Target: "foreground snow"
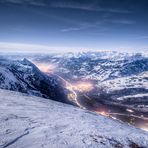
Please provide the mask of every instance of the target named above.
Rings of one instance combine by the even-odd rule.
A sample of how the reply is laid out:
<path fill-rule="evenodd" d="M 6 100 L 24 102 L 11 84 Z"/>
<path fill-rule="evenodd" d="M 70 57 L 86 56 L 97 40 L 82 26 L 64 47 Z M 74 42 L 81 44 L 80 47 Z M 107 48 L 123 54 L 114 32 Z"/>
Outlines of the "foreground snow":
<path fill-rule="evenodd" d="M 50 148 L 48 147 L 55 148 L 92 148 L 111 148 L 113 147 L 117 148 L 136 147 L 147 147 L 148 143 L 148 133 L 141 130 L 125 124 L 117 122 L 102 116 L 99 116 L 93 113 L 68 105 L 41 98 L 34 97 L 30 97 L 24 94 L 8 91 L 0 90 L 0 147 L 5 148 L 7 147 L 12 148 Z"/>

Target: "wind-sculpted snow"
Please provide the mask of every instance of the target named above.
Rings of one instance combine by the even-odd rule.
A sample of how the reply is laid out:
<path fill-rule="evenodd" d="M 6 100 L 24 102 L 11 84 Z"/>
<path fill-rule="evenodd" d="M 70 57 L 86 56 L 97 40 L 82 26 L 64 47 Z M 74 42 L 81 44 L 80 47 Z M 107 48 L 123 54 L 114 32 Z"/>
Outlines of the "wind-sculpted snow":
<path fill-rule="evenodd" d="M 141 130 L 120 122 L 112 120 L 97 114 L 68 105 L 41 98 L 28 96 L 25 94 L 3 90 L 0 90 L 0 147 L 3 148 L 99 148 L 147 148 L 148 144 L 148 133 Z"/>

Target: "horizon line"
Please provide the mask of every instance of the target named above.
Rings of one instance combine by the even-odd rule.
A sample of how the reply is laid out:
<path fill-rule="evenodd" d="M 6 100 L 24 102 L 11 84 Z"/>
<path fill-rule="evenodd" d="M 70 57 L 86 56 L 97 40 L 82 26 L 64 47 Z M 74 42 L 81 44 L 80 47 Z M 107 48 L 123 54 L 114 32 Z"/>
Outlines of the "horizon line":
<path fill-rule="evenodd" d="M 99 52 L 104 51 L 108 52 L 112 51 L 119 52 L 139 52 L 139 50 L 141 50 L 140 52 L 148 52 L 148 48 L 136 49 L 134 49 L 130 47 L 119 47 L 115 49 L 104 49 L 96 48 L 80 47 L 73 47 L 55 46 L 51 46 L 40 44 L 21 43 L 11 42 L 0 42 L 0 53 L 39 53 L 45 54 L 52 53 L 59 53 L 78 52 L 87 52 L 94 51 Z"/>

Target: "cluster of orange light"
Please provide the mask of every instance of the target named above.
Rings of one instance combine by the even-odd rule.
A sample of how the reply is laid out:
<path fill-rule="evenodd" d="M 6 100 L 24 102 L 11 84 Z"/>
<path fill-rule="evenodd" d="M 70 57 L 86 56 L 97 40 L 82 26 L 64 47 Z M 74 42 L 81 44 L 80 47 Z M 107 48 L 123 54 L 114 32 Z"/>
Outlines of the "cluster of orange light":
<path fill-rule="evenodd" d="M 109 114 L 107 112 L 103 111 L 98 111 L 95 113 L 105 116 L 109 116 Z"/>
<path fill-rule="evenodd" d="M 140 128 L 148 132 L 148 124 L 147 122 L 144 126 L 143 124 L 139 126 Z"/>
<path fill-rule="evenodd" d="M 40 63 L 36 63 L 37 67 L 43 72 L 48 73 L 46 72 L 50 73 L 54 71 L 55 70 L 55 66 L 51 64 Z"/>
<path fill-rule="evenodd" d="M 93 85 L 89 82 L 78 82 L 80 83 L 72 84 L 73 91 L 74 90 L 81 92 L 88 92 L 92 90 L 93 89 Z"/>
<path fill-rule="evenodd" d="M 142 129 L 148 132 L 148 127 L 142 127 Z"/>

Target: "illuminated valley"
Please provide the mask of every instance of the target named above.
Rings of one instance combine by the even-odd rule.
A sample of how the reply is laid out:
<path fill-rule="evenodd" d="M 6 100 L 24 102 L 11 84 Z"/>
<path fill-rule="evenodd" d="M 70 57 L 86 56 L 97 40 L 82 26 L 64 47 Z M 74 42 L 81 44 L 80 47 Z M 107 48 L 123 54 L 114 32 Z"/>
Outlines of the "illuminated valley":
<path fill-rule="evenodd" d="M 52 63 L 45 64 L 41 63 L 38 63 L 36 64 L 40 70 L 50 75 L 52 72 L 52 74 L 57 76 L 63 81 L 65 86 L 62 86 L 71 91 L 73 93 L 69 93 L 68 96 L 69 100 L 73 102 L 78 106 L 81 108 L 86 109 L 87 109 L 101 115 L 111 118 L 115 120 L 122 121 L 140 128 L 144 130 L 147 130 L 148 121 L 148 117 L 147 112 L 138 111 L 131 108 L 130 107 L 117 104 L 113 104 L 112 102 L 106 102 L 105 99 L 107 98 L 104 98 L 99 101 L 94 94 L 97 94 L 98 91 L 98 94 L 100 90 L 96 87 L 96 85 L 93 81 L 86 79 L 88 80 L 80 80 L 78 77 L 78 80 L 70 80 L 69 77 L 63 73 L 58 73 L 58 70 L 63 67 L 61 67 L 56 66 L 53 64 L 52 66 Z"/>
<path fill-rule="evenodd" d="M 36 62 L 34 63 L 42 72 L 49 73 L 53 73 L 56 67 L 54 67 L 56 66 L 52 64 L 40 63 Z"/>
<path fill-rule="evenodd" d="M 92 84 L 89 82 L 79 82 L 75 84 L 72 84 L 72 88 L 76 91 L 84 93 L 87 92 L 91 91 L 93 88 L 93 84 Z"/>

